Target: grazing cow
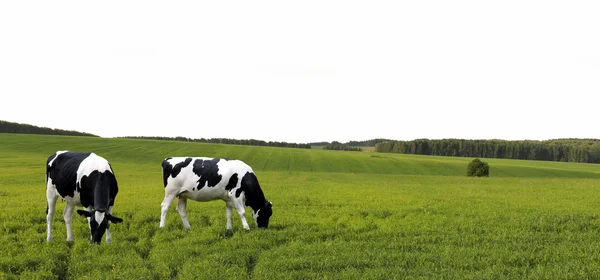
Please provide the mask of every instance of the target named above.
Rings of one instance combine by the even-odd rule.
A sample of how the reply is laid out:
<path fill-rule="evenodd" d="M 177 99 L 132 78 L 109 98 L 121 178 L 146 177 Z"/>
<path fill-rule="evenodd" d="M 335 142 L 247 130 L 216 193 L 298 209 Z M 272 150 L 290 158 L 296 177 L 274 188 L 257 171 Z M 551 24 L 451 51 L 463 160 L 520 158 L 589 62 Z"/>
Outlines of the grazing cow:
<path fill-rule="evenodd" d="M 73 213 L 75 206 L 83 206 L 85 210 L 77 210 L 77 214 L 87 218 L 91 234 L 91 242 L 99 244 L 106 231 L 106 242 L 111 244 L 112 240 L 109 228 L 109 222 L 119 223 L 123 220 L 112 215 L 112 210 L 118 190 L 117 182 L 109 162 L 105 159 L 93 153 L 86 153 L 63 151 L 59 151 L 49 157 L 47 161 L 47 167 L 46 179 L 47 189 L 46 193 L 48 205 L 47 212 L 47 241 L 53 241 L 51 225 L 58 195 L 67 203 L 64 210 L 64 219 L 67 231 L 67 241 L 73 241 L 73 237 L 71 225 Z"/>
<path fill-rule="evenodd" d="M 251 167 L 239 160 L 235 160 L 219 158 L 191 157 L 177 157 L 175 158 L 166 158 L 162 163 L 162 167 L 165 190 L 165 196 L 161 206 L 161 212 L 160 229 L 165 226 L 167 212 L 174 198 L 178 197 L 177 211 L 180 215 L 185 228 L 190 228 L 186 213 L 187 199 L 198 201 L 224 200 L 226 204 L 227 230 L 232 229 L 231 217 L 233 208 L 235 208 L 241 219 L 244 230 L 250 229 L 245 217 L 245 206 L 252 207 L 252 215 L 258 228 L 267 228 L 272 211 L 272 203 L 266 200 L 255 175 Z"/>

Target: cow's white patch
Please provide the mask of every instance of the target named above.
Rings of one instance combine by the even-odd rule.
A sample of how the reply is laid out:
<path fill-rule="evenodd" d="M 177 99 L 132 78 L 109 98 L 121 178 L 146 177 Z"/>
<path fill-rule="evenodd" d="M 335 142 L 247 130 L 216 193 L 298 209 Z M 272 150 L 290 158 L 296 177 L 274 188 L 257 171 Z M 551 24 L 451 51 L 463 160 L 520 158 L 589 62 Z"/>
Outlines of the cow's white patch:
<path fill-rule="evenodd" d="M 103 212 L 97 212 L 96 210 L 95 215 L 95 219 L 98 224 L 101 224 L 105 217 L 105 213 Z"/>
<path fill-rule="evenodd" d="M 108 170 L 112 173 L 110 166 L 107 160 L 93 153 L 91 153 L 88 157 L 83 160 L 79 166 L 77 172 L 77 183 L 80 183 L 82 176 L 89 176 L 92 172 L 97 171 L 102 173 Z"/>
<path fill-rule="evenodd" d="M 69 151 L 57 151 L 54 158 L 48 163 L 48 166 L 52 166 L 53 161 L 59 156 L 57 155 L 59 155 L 63 153 L 64 153 Z"/>

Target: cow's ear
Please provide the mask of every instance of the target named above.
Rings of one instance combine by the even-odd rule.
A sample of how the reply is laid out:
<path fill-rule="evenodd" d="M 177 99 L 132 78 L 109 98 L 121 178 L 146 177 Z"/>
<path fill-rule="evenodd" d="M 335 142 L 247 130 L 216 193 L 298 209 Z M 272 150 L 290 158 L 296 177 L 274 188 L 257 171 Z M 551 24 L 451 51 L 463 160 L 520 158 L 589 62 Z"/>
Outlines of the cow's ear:
<path fill-rule="evenodd" d="M 77 213 L 84 218 L 88 218 L 92 216 L 92 215 L 89 211 L 81 210 L 77 210 Z"/>
<path fill-rule="evenodd" d="M 272 203 L 271 202 L 267 202 L 267 203 L 266 207 L 270 209 L 271 207 L 272 209 Z"/>
<path fill-rule="evenodd" d="M 124 221 L 122 219 L 111 215 L 107 215 L 108 220 L 112 222 L 113 223 L 119 224 L 120 223 Z"/>

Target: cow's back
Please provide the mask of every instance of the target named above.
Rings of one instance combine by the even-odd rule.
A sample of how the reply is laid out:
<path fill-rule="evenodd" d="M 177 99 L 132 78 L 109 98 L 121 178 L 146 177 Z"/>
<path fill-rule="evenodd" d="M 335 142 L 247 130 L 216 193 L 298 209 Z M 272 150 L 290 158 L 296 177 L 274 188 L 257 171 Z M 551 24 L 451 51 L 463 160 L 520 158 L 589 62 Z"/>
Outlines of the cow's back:
<path fill-rule="evenodd" d="M 54 185 L 58 194 L 66 201 L 87 207 L 99 203 L 103 205 L 102 209 L 112 206 L 118 190 L 117 182 L 109 162 L 105 159 L 91 152 L 77 152 L 59 151 L 47 159 L 47 182 Z M 95 201 L 94 196 L 102 197 L 101 201 Z M 94 192 L 103 192 L 101 196 Z M 99 184 L 103 186 L 100 188 L 95 188 Z"/>
<path fill-rule="evenodd" d="M 48 158 L 47 163 L 47 181 L 55 185 L 57 191 L 61 197 L 68 197 L 66 196 L 74 197 L 77 185 L 77 172 L 82 162 L 92 153 L 85 153 L 61 151 L 56 153 Z"/>
<path fill-rule="evenodd" d="M 241 178 L 248 172 L 252 172 L 252 169 L 246 164 L 239 160 L 233 160 L 221 158 L 193 157 L 176 157 L 164 159 L 162 166 L 165 188 L 176 190 L 177 194 L 185 193 L 188 198 L 201 201 L 207 201 L 217 199 L 227 199 L 227 192 L 239 186 Z"/>
<path fill-rule="evenodd" d="M 114 201 L 118 191 L 118 185 L 114 174 L 109 162 L 105 159 L 93 153 L 83 161 L 77 171 L 77 184 L 80 188 L 81 194 L 81 203 L 84 207 L 93 206 L 95 210 L 106 211 L 109 207 L 114 205 Z"/>

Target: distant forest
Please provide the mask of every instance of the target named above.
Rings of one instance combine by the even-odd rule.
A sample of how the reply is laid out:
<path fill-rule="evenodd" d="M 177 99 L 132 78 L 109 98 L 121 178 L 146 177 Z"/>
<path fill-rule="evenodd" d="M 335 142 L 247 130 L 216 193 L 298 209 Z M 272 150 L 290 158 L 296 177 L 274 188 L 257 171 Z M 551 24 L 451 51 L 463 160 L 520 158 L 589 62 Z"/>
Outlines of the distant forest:
<path fill-rule="evenodd" d="M 418 139 L 410 141 L 396 141 L 382 142 L 375 145 L 375 152 L 379 152 L 413 154 L 447 156 L 495 158 L 554 161 L 592 163 L 600 163 L 600 139 L 559 139 L 542 141 L 524 140 L 515 141 L 499 140 L 476 140 L 454 139 L 428 140 L 430 139 Z"/>
<path fill-rule="evenodd" d="M 335 141 L 331 142 L 333 143 L 323 146 L 323 149 L 328 150 L 333 150 L 352 151 L 362 151 L 361 147 L 352 146 Z"/>
<path fill-rule="evenodd" d="M 224 138 L 212 138 L 208 139 L 202 138 L 199 139 L 183 137 L 171 137 L 149 136 L 126 136 L 124 137 L 116 137 L 119 138 L 140 139 L 157 140 L 185 141 L 188 142 L 214 143 L 221 144 L 234 144 L 241 145 L 262 146 L 279 147 L 294 148 L 303 148 L 310 149 L 311 145 L 307 144 L 303 144 L 282 142 L 265 141 L 261 140 L 249 139 L 241 139 L 243 140 Z"/>
<path fill-rule="evenodd" d="M 378 138 L 374 139 L 362 141 L 350 141 L 346 143 L 336 142 L 338 141 L 328 142 L 318 142 L 308 143 L 312 146 L 322 146 L 326 150 L 332 150 L 355 151 L 362 151 L 362 147 L 372 147 L 379 143 L 393 140 L 385 139 Z"/>
<path fill-rule="evenodd" d="M 26 124 L 17 123 L 0 120 L 0 133 L 7 133 L 30 134 L 42 134 L 59 135 L 82 136 L 89 136 L 98 137 L 97 135 L 75 131 L 58 129 L 54 129 L 45 127 L 40 127 L 32 125 Z"/>

